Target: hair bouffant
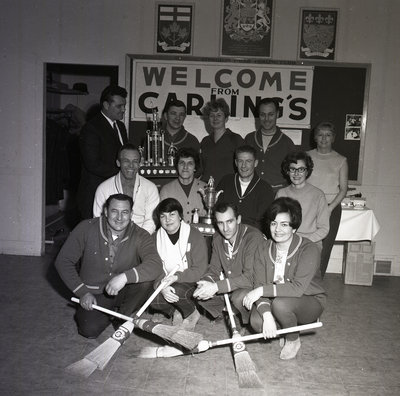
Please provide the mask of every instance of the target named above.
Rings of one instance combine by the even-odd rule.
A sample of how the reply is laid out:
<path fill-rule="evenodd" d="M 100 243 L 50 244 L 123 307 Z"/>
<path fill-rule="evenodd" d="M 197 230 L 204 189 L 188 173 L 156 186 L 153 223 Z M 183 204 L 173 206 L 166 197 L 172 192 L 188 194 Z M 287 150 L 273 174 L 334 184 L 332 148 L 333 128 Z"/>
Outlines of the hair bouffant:
<path fill-rule="evenodd" d="M 296 200 L 288 197 L 281 197 L 274 200 L 271 205 L 267 209 L 265 217 L 267 224 L 268 229 L 269 229 L 271 222 L 275 220 L 277 215 L 280 213 L 288 213 L 290 217 L 290 225 L 292 228 L 297 230 L 300 226 L 302 221 L 302 211 L 300 203 Z"/>

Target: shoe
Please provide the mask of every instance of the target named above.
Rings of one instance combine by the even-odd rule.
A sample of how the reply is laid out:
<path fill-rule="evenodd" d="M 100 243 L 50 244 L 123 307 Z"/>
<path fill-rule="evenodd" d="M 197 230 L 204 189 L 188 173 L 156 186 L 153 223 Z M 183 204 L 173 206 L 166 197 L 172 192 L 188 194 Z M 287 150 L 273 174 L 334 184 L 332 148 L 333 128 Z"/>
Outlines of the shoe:
<path fill-rule="evenodd" d="M 181 325 L 181 328 L 185 330 L 191 331 L 194 330 L 195 326 L 197 323 L 200 317 L 200 314 L 196 308 L 195 308 L 194 312 L 191 314 L 185 319 L 183 321 Z"/>
<path fill-rule="evenodd" d="M 293 341 L 287 340 L 286 341 L 284 346 L 281 351 L 280 358 L 280 359 L 285 360 L 289 360 L 295 358 L 301 346 L 300 338 L 297 338 L 297 339 Z"/>
<path fill-rule="evenodd" d="M 279 340 L 279 345 L 282 349 L 284 347 L 285 343 L 285 339 L 284 337 L 280 337 Z"/>
<path fill-rule="evenodd" d="M 177 309 L 176 308 L 173 314 L 172 323 L 173 326 L 178 326 L 182 324 L 183 320 L 183 318 L 181 312 Z"/>

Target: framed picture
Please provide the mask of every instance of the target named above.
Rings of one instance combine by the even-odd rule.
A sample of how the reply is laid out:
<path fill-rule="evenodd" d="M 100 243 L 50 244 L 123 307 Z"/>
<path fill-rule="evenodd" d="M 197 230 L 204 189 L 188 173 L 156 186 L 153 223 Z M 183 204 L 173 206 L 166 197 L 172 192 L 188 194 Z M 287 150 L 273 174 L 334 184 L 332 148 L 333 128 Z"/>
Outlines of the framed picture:
<path fill-rule="evenodd" d="M 338 10 L 332 9 L 323 9 L 301 8 L 300 13 L 300 27 L 299 38 L 298 59 L 305 60 L 335 60 L 336 46 L 336 37 L 338 17 Z"/>
<path fill-rule="evenodd" d="M 271 57 L 273 9 L 273 0 L 248 0 L 244 1 L 230 0 L 222 0 L 221 46 L 220 47 L 220 56 L 257 57 L 262 57 L 267 58 Z"/>
<path fill-rule="evenodd" d="M 361 138 L 362 116 L 361 114 L 346 114 L 345 134 L 344 139 L 345 140 L 360 140 Z"/>
<path fill-rule="evenodd" d="M 193 26 L 194 4 L 182 3 L 169 4 L 167 3 L 158 3 L 157 5 L 156 54 L 184 54 L 188 55 L 192 54 L 193 40 Z"/>

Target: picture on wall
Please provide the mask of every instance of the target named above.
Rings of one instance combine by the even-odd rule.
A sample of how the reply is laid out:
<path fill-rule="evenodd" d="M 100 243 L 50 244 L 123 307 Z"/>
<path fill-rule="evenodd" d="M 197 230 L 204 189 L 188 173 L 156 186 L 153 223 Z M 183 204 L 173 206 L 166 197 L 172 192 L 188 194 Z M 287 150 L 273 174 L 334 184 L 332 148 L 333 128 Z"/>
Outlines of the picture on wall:
<path fill-rule="evenodd" d="M 335 60 L 337 23 L 338 17 L 338 10 L 324 9 L 306 9 L 302 8 L 300 12 L 300 22 L 299 45 L 298 58 L 303 60 L 307 59 L 318 60 Z"/>
<path fill-rule="evenodd" d="M 360 140 L 361 138 L 362 116 L 361 114 L 346 114 L 346 118 L 345 133 L 344 140 Z"/>
<path fill-rule="evenodd" d="M 156 42 L 156 53 L 161 54 L 192 54 L 193 40 L 192 42 L 193 36 L 192 32 L 193 26 L 193 22 L 194 4 L 175 4 L 159 3 L 157 6 L 157 19 Z"/>
<path fill-rule="evenodd" d="M 222 0 L 223 5 L 221 29 L 221 48 L 220 52 L 221 56 L 258 57 L 263 57 L 267 58 L 271 57 L 272 50 L 271 45 L 273 9 L 273 0 L 245 0 L 241 1 L 233 0 Z"/>

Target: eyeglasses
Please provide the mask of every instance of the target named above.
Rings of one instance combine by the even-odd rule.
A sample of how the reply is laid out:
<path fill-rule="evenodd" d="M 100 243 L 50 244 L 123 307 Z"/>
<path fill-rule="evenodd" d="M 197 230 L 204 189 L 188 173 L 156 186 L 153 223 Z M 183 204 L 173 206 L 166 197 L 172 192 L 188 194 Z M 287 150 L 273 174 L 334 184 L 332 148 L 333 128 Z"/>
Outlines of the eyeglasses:
<path fill-rule="evenodd" d="M 298 173 L 299 174 L 303 174 L 307 169 L 306 167 L 302 167 L 298 168 L 290 167 L 289 170 L 290 173 L 294 174 Z"/>

